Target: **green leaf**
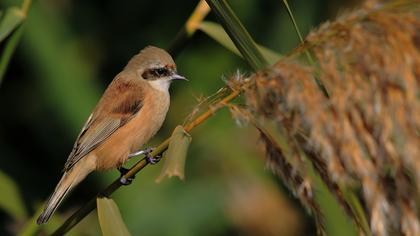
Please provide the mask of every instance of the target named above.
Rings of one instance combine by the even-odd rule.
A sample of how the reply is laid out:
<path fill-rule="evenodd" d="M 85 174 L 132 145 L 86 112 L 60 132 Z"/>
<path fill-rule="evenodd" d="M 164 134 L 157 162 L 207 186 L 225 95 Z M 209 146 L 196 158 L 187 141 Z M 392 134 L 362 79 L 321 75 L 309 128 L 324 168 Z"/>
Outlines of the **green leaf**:
<path fill-rule="evenodd" d="M 129 236 L 130 234 L 122 218 L 118 207 L 115 202 L 111 199 L 104 197 L 102 198 L 97 198 L 97 207 L 98 217 L 101 229 L 103 236 L 116 236 L 114 235 L 123 236 Z"/>
<path fill-rule="evenodd" d="M 241 57 L 242 57 L 241 53 L 238 50 L 228 35 L 220 25 L 213 22 L 201 22 L 199 26 L 199 29 L 206 34 L 212 38 L 223 46 L 237 55 Z M 258 49 L 266 60 L 271 64 L 273 64 L 279 60 L 282 56 L 270 49 L 263 46 L 257 44 Z"/>
<path fill-rule="evenodd" d="M 1 191 L 0 198 L 0 208 L 13 217 L 17 221 L 25 219 L 27 217 L 27 213 L 25 209 L 23 201 L 18 189 L 17 184 L 9 177 L 0 170 L 0 187 Z"/>
<path fill-rule="evenodd" d="M 190 135 L 185 131 L 183 127 L 179 125 L 175 129 L 172 134 L 169 144 L 168 149 L 165 154 L 168 158 L 165 158 L 165 162 L 160 175 L 156 180 L 156 182 L 160 182 L 163 178 L 176 176 L 183 180 L 184 180 L 185 176 L 184 172 L 185 164 L 188 148 L 190 144 L 192 139 Z"/>
<path fill-rule="evenodd" d="M 24 12 L 20 9 L 16 7 L 11 7 L 6 10 L 6 11 L 1 19 L 0 24 L 0 42 L 2 42 L 6 37 L 10 35 L 13 30 L 15 29 L 22 23 L 26 16 Z"/>
<path fill-rule="evenodd" d="M 18 28 L 12 35 L 11 37 L 7 39 L 2 53 L 0 56 L 0 86 L 2 82 L 8 66 L 12 56 L 18 44 L 23 33 L 24 25 L 22 25 L 18 27 Z"/>
<path fill-rule="evenodd" d="M 265 67 L 269 64 L 267 61 L 262 55 L 256 46 L 255 42 L 240 21 L 228 4 L 225 0 L 205 0 L 218 18 L 221 24 L 235 45 L 241 53 L 243 57 L 248 63 L 254 71 L 256 71 Z"/>

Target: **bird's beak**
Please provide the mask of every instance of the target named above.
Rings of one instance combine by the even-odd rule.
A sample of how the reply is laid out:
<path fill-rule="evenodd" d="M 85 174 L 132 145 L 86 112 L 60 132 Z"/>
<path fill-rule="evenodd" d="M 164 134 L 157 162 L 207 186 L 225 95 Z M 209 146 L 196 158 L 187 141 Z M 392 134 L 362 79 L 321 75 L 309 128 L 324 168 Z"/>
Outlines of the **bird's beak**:
<path fill-rule="evenodd" d="M 175 75 L 174 73 L 171 77 L 171 80 L 183 80 L 188 81 L 188 79 L 187 79 L 183 76 L 179 75 L 175 73 Z"/>

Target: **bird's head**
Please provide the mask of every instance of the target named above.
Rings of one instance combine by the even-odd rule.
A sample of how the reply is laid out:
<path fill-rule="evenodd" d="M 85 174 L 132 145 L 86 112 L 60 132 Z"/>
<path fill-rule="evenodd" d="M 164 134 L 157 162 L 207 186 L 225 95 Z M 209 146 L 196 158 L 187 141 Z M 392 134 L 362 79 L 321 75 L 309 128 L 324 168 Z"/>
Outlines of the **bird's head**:
<path fill-rule="evenodd" d="M 164 50 L 153 46 L 148 46 L 130 60 L 126 67 L 128 69 L 134 69 L 139 77 L 149 83 L 153 88 L 164 91 L 167 91 L 170 85 L 173 80 L 187 80 L 186 78 L 178 74 L 175 63 L 171 56 Z"/>

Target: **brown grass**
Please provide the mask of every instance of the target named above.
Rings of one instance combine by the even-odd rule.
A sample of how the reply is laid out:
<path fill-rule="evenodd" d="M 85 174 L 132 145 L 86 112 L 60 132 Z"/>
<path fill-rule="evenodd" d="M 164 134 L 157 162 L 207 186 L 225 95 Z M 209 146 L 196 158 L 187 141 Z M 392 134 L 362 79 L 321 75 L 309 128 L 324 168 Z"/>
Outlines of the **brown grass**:
<path fill-rule="evenodd" d="M 253 76 L 253 84 L 246 92 L 248 108 L 256 117 L 274 120 L 281 129 L 286 131 L 290 144 L 294 139 L 311 160 L 323 179 L 347 209 L 338 186 L 361 190 L 360 196 L 370 223 L 371 230 L 374 235 L 420 235 L 419 213 L 420 175 L 420 20 L 418 7 L 407 7 L 383 5 L 369 0 L 362 8 L 343 16 L 331 23 L 326 23 L 307 37 L 305 45 L 270 68 Z M 267 155 L 283 176 L 291 174 L 287 170 L 300 169 L 293 166 L 288 167 L 280 161 L 284 159 L 271 141 L 262 135 Z M 307 66 L 297 60 L 304 49 L 310 49 L 317 61 L 317 66 Z M 315 76 L 322 81 L 330 94 L 329 98 L 325 97 L 314 81 Z M 302 181 L 292 182 L 292 189 L 298 189 Z M 291 161 L 291 165 L 298 163 Z"/>

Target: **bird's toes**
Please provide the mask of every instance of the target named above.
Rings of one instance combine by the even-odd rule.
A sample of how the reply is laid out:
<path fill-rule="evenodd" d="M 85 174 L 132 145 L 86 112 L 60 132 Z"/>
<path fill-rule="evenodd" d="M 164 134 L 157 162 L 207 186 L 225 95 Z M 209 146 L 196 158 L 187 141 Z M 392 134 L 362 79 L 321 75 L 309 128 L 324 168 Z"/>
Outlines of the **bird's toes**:
<path fill-rule="evenodd" d="M 123 185 L 127 185 L 131 184 L 134 178 L 130 177 L 131 178 L 127 178 L 123 176 L 120 178 L 120 183 Z"/>
<path fill-rule="evenodd" d="M 154 157 L 152 157 L 149 153 L 148 155 L 147 153 L 146 158 L 148 162 L 148 163 L 153 164 L 153 165 L 158 163 L 161 160 L 162 156 L 161 154 L 157 155 Z"/>
<path fill-rule="evenodd" d="M 118 167 L 120 168 L 117 168 L 121 175 L 120 179 L 120 183 L 123 185 L 127 185 L 131 184 L 135 177 L 136 176 L 134 176 L 127 178 L 123 176 L 128 173 L 129 169 L 122 167 Z"/>

